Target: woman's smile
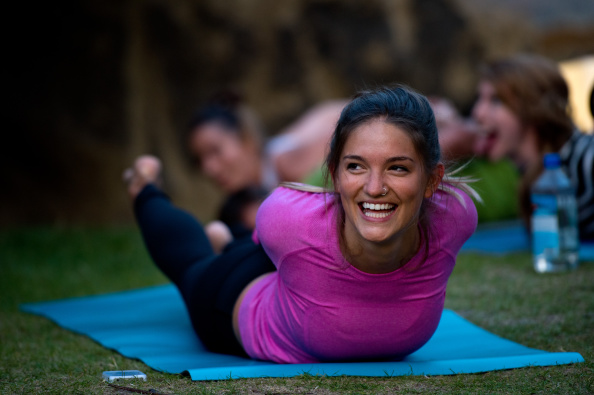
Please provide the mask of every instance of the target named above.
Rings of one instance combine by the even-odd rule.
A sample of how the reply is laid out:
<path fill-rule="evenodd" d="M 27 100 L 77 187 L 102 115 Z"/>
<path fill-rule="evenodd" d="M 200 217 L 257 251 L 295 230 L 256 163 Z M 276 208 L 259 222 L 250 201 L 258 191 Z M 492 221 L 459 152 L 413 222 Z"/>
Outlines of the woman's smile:
<path fill-rule="evenodd" d="M 388 217 L 395 212 L 397 206 L 393 204 L 387 203 L 374 203 L 364 202 L 359 204 L 361 210 L 364 216 L 370 219 L 384 219 Z"/>

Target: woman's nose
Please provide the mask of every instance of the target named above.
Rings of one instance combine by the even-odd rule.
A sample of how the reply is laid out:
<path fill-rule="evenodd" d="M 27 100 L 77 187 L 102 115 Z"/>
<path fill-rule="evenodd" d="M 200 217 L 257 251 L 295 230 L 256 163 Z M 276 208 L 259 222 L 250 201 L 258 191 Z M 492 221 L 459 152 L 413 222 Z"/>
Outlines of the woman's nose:
<path fill-rule="evenodd" d="M 384 194 L 384 180 L 382 175 L 374 175 L 372 174 L 367 181 L 365 187 L 365 192 L 370 196 L 380 196 Z"/>
<path fill-rule="evenodd" d="M 210 178 L 214 178 L 218 177 L 221 172 L 222 167 L 219 160 L 214 157 L 207 157 L 202 160 L 201 167 L 203 172 Z"/>

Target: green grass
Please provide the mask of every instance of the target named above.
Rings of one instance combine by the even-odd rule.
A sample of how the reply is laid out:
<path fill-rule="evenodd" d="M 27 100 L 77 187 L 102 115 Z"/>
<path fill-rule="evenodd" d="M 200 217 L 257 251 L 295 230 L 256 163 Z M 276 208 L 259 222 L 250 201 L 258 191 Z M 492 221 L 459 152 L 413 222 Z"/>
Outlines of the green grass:
<path fill-rule="evenodd" d="M 586 394 L 594 391 L 594 263 L 584 264 L 575 272 L 555 275 L 539 275 L 532 271 L 529 254 L 517 254 L 504 257 L 490 257 L 462 254 L 448 286 L 446 306 L 487 330 L 530 347 L 551 351 L 572 351 L 581 353 L 586 363 L 549 367 L 536 367 L 469 375 L 374 378 L 304 376 L 288 379 L 245 379 L 193 383 L 188 377 L 157 373 L 139 361 L 127 359 L 98 345 L 86 337 L 65 330 L 45 319 L 18 311 L 21 303 L 41 301 L 117 291 L 165 283 L 165 279 L 151 263 L 137 231 L 131 228 L 89 229 L 42 229 L 0 231 L 0 394 L 59 393 L 103 394 L 126 393 L 107 386 L 100 378 L 103 370 L 138 369 L 148 374 L 148 382 L 133 381 L 126 385 L 145 390 L 154 389 L 160 393 L 229 393 L 277 394 L 283 393 L 322 394 L 397 393 L 542 394 L 549 393 Z"/>

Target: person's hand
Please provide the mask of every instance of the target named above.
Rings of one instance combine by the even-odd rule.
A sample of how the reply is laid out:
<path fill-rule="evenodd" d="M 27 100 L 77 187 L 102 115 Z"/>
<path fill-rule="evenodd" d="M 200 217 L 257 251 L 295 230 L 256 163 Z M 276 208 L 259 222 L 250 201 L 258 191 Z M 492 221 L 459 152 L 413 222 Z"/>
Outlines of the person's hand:
<path fill-rule="evenodd" d="M 480 145 L 483 140 L 481 131 L 476 124 L 471 120 L 461 119 L 454 124 L 450 125 L 446 128 L 439 129 L 439 140 L 442 153 L 445 158 L 449 160 L 460 160 L 483 155 Z"/>
<path fill-rule="evenodd" d="M 477 124 L 471 119 L 466 119 L 461 116 L 453 105 L 449 100 L 438 97 L 431 97 L 429 100 L 434 112 L 439 136 L 439 141 L 443 157 L 447 160 L 459 160 L 482 155 L 480 148 L 480 143 L 482 140 L 482 134 Z"/>
<path fill-rule="evenodd" d="M 127 191 L 132 201 L 136 198 L 136 197 L 145 186 L 149 184 L 153 184 L 160 185 L 161 170 L 162 168 L 161 161 L 157 158 L 150 155 L 145 155 L 137 158 L 134 163 L 133 166 L 125 170 L 122 177 L 127 187 Z"/>
<path fill-rule="evenodd" d="M 228 245 L 233 239 L 232 233 L 228 227 L 221 221 L 216 220 L 211 222 L 204 227 L 205 232 L 213 248 L 216 253 L 221 253 L 226 245 Z"/>

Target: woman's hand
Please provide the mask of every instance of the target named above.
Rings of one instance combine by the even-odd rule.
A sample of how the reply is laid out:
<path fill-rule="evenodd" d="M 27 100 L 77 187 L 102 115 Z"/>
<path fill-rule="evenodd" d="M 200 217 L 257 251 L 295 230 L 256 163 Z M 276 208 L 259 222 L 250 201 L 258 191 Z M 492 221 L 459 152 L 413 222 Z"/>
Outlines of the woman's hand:
<path fill-rule="evenodd" d="M 150 155 L 144 155 L 137 158 L 134 163 L 133 166 L 125 170 L 122 176 L 125 184 L 126 184 L 128 193 L 132 202 L 144 187 L 149 184 L 156 184 L 158 187 L 160 183 L 162 165 L 159 159 Z"/>

